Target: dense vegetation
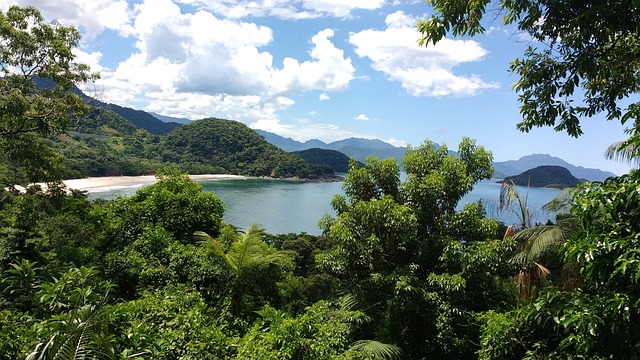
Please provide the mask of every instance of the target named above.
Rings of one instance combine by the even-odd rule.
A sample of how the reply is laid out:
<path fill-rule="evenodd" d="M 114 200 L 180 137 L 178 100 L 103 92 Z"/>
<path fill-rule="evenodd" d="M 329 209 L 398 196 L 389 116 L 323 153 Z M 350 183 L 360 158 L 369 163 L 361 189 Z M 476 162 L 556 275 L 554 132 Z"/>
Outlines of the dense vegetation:
<path fill-rule="evenodd" d="M 297 155 L 285 152 L 266 142 L 262 137 L 242 123 L 228 120 L 210 118 L 197 121 L 180 127 L 162 137 L 159 146 L 159 152 L 163 161 L 178 163 L 193 163 L 219 167 L 230 173 L 257 176 L 286 177 L 301 177 L 305 178 L 334 173 L 330 168 L 311 165 Z"/>
<path fill-rule="evenodd" d="M 23 194 L 0 187 L 0 353 L 4 358 L 53 359 L 107 359 L 142 358 L 165 359 L 333 359 L 428 358 L 535 359 L 546 358 L 635 359 L 640 353 L 640 170 L 601 182 L 580 184 L 573 192 L 570 211 L 555 224 L 535 225 L 527 221 L 528 205 L 513 186 L 504 185 L 500 206 L 518 206 L 523 219 L 503 230 L 494 218 L 486 218 L 482 204 L 468 204 L 458 212 L 455 204 L 480 180 L 492 176 L 491 154 L 470 139 L 463 139 L 455 156 L 429 142 L 407 151 L 402 163 L 407 175 L 401 182 L 398 163 L 393 159 L 368 158 L 363 166 L 352 161 L 344 183 L 345 196 L 337 195 L 332 203 L 337 215 L 322 218 L 323 236 L 265 234 L 257 225 L 241 231 L 221 221 L 224 209 L 220 200 L 178 170 L 161 171 L 155 184 L 138 191 L 134 196 L 110 201 L 90 201 L 85 193 L 66 189 L 52 181 L 46 193 L 32 186 Z M 21 173 L 27 179 L 56 179 L 55 153 L 49 150 L 61 141 L 79 141 L 66 133 L 70 125 L 59 115 L 78 106 L 76 114 L 86 111 L 66 89 L 37 93 L 22 74 L 11 74 L 18 61 L 53 65 L 42 72 L 72 79 L 87 77 L 86 69 L 65 55 L 78 40 L 73 29 L 44 24 L 36 9 L 13 7 L 0 17 L 2 64 L 7 71 L 0 94 L 0 142 L 4 158 L 15 168 L 3 167 L 0 175 Z M 605 7 L 559 2 L 508 1 L 500 3 L 511 20 L 538 36 L 545 34 L 561 44 L 568 58 L 572 49 L 600 60 L 607 55 L 592 51 L 605 39 L 620 41 L 620 55 L 639 49 L 636 18 L 600 17 L 637 11 L 632 2 L 618 2 Z M 248 161 L 261 144 L 247 132 L 247 147 L 218 132 L 226 121 L 210 119 L 180 128 L 176 134 L 161 138 L 123 126 L 117 119 L 97 118 L 97 123 L 83 127 L 103 134 L 77 133 L 78 138 L 101 142 L 124 155 L 128 149 L 122 137 L 110 136 L 108 123 L 141 136 L 140 148 L 171 158 L 179 148 L 213 166 L 231 166 L 229 159 L 241 160 L 237 169 L 288 173 L 288 168 L 257 168 Z M 569 65 L 590 70 L 569 81 L 583 81 L 591 111 L 599 110 L 638 88 L 629 68 L 637 72 L 637 61 L 611 66 L 619 82 L 599 81 L 609 70 L 579 61 Z M 476 19 L 482 16 L 486 2 L 432 1 L 441 17 L 421 26 L 432 42 L 453 26 L 454 34 L 480 32 Z M 634 159 L 638 145 L 636 105 L 624 114 L 611 110 L 637 126 L 616 149 Z M 545 95 L 549 83 L 520 83 L 525 108 L 533 95 Z M 576 135 L 581 130 L 571 113 L 587 109 L 566 109 L 568 118 L 558 128 Z M 535 116 L 526 119 L 521 127 L 548 124 Z M 602 32 L 583 38 L 595 18 Z M 549 73 L 567 81 L 562 67 Z M 563 21 L 567 8 L 578 24 Z M 43 103 L 61 111 L 40 113 Z M 536 66 L 534 52 L 531 59 L 519 71 Z M 282 155 L 266 148 L 268 161 Z M 212 142 L 240 152 L 218 151 Z M 42 51 L 55 43 L 61 53 Z M 594 99 L 605 91 L 617 96 Z"/>
<path fill-rule="evenodd" d="M 554 166 L 548 165 L 546 166 L 540 166 L 526 171 L 518 175 L 505 178 L 504 180 L 513 182 L 516 185 L 523 186 L 542 187 L 562 189 L 575 187 L 582 181 L 573 176 L 567 169 L 560 166 Z"/>
<path fill-rule="evenodd" d="M 345 173 L 348 171 L 350 158 L 346 155 L 338 151 L 334 150 L 321 149 L 317 148 L 316 148 L 293 152 L 312 164 L 330 167 L 333 171 L 340 173 Z"/>
<path fill-rule="evenodd" d="M 137 127 L 114 112 L 92 106 L 85 116 L 71 122 L 67 134 L 59 134 L 40 139 L 41 147 L 45 153 L 49 153 L 51 165 L 47 173 L 36 178 L 41 181 L 63 178 L 80 178 L 90 176 L 141 175 L 155 173 L 164 167 L 174 167 L 192 174 L 223 173 L 252 176 L 291 177 L 310 179 L 334 179 L 333 170 L 329 167 L 307 162 L 298 155 L 284 152 L 269 144 L 252 130 L 239 122 L 217 119 L 205 119 L 186 125 L 166 135 L 154 135 Z M 0 184 L 25 184 L 35 179 L 34 165 L 30 165 L 30 158 L 18 160 L 8 157 L 10 153 L 0 154 Z"/>

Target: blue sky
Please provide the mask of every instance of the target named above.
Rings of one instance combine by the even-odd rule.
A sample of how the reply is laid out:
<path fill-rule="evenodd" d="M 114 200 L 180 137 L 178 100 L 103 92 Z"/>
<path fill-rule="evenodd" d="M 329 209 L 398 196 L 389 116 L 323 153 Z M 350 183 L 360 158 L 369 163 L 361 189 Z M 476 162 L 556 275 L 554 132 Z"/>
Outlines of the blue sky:
<path fill-rule="evenodd" d="M 377 138 L 399 146 L 418 145 L 428 139 L 455 149 L 463 136 L 470 137 L 493 152 L 495 161 L 514 160 L 533 153 L 547 153 L 579 166 L 598 168 L 620 174 L 628 172 L 628 165 L 604 159 L 603 154 L 608 145 L 625 138 L 622 125 L 598 117 L 582 120 L 584 135 L 576 139 L 548 128 L 533 129 L 530 133 L 521 133 L 515 128 L 520 119 L 516 93 L 511 89 L 516 77 L 508 73 L 509 61 L 521 55 L 528 45 L 537 45 L 512 28 L 504 27 L 500 17 L 486 19 L 487 33 L 473 38 L 448 38 L 434 47 L 419 48 L 415 21 L 428 17 L 433 10 L 421 1 L 403 0 L 156 0 L 127 1 L 123 0 L 0 0 L 0 8 L 5 11 L 11 4 L 39 7 L 46 19 L 78 27 L 83 34 L 82 44 L 76 51 L 77 57 L 102 75 L 100 81 L 82 87 L 87 93 L 104 101 L 170 116 L 193 119 L 216 117 L 237 120 L 249 125 L 301 141 L 317 138 L 326 142 L 352 137 Z"/>

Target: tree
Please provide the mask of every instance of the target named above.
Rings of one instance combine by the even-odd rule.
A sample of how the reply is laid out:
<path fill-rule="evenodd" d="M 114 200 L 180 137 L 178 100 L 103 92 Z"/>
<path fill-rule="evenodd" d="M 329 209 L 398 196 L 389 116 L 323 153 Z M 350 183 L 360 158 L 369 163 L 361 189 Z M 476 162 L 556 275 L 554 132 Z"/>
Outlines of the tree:
<path fill-rule="evenodd" d="M 620 108 L 622 101 L 640 90 L 640 4 L 633 0 L 614 1 L 520 0 L 504 0 L 497 5 L 505 24 L 512 24 L 535 40 L 524 53 L 524 57 L 512 61 L 510 71 L 520 76 L 514 87 L 519 94 L 520 108 L 523 119 L 518 125 L 519 130 L 527 132 L 533 127 L 552 126 L 558 131 L 565 131 L 570 135 L 576 137 L 582 134 L 580 122 L 582 118 L 604 113 L 608 120 L 619 120 L 624 124 L 628 122 L 632 124 L 630 131 L 637 145 L 640 122 L 640 101 L 630 104 L 624 110 Z M 459 0 L 426 0 L 437 11 L 430 19 L 420 21 L 417 28 L 424 36 L 419 40 L 420 45 L 435 44 L 449 33 L 455 36 L 476 35 L 485 31 L 482 22 L 485 14 L 495 12 L 487 9 L 490 0 L 471 1 Z"/>
<path fill-rule="evenodd" d="M 2 73 L 0 79 L 0 148 L 10 161 L 31 171 L 24 171 L 25 181 L 58 180 L 61 173 L 55 169 L 56 156 L 41 141 L 40 136 L 61 134 L 68 128 L 71 116 L 80 117 L 89 109 L 79 96 L 70 91 L 77 84 L 97 78 L 97 74 L 90 73 L 87 65 L 76 62 L 72 49 L 78 45 L 81 33 L 73 27 L 65 27 L 56 23 L 47 24 L 37 9 L 31 6 L 22 8 L 13 5 L 6 13 L 0 13 L 0 69 Z M 37 86 L 36 82 L 46 82 L 48 86 Z"/>
<path fill-rule="evenodd" d="M 263 230 L 254 224 L 241 235 L 237 234 L 227 250 L 224 249 L 224 242 L 229 240 L 229 233 L 224 231 L 222 239 L 215 239 L 204 232 L 199 231 L 195 233 L 195 238 L 201 241 L 213 256 L 223 259 L 229 273 L 228 294 L 229 292 L 228 307 L 232 315 L 237 316 L 247 307 L 245 298 L 252 297 L 275 298 L 274 293 L 277 294 L 276 283 L 281 280 L 286 272 L 292 270 L 293 260 L 292 256 L 286 252 L 279 251 L 265 243 L 262 239 Z"/>
<path fill-rule="evenodd" d="M 408 149 L 403 161 L 407 180 L 400 181 L 399 168 L 394 159 L 381 160 L 369 157 L 362 168 L 353 161 L 344 183 L 345 196 L 337 195 L 332 202 L 337 218 L 326 217 L 322 222 L 335 249 L 320 256 L 318 260 L 324 270 L 340 279 L 345 289 L 354 295 L 372 321 L 364 337 L 399 346 L 407 358 L 465 358 L 473 356 L 478 328 L 474 312 L 503 306 L 506 302 L 503 289 L 497 279 L 502 269 L 499 260 L 507 243 L 498 240 L 490 241 L 497 233 L 497 221 L 484 218 L 484 211 L 479 204 L 471 204 L 456 212 L 457 203 L 480 180 L 492 175 L 491 154 L 466 137 L 459 145 L 459 157 L 450 155 L 446 146 L 436 149 L 432 142 L 426 142 L 421 146 Z"/>

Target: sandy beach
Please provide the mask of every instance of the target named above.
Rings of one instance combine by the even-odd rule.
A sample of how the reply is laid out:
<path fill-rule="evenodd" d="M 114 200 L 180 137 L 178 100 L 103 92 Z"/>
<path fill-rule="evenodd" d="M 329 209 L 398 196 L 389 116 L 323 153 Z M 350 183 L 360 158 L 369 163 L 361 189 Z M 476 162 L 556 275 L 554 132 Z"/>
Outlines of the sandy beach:
<path fill-rule="evenodd" d="M 126 187 L 145 186 L 157 182 L 156 176 L 151 175 L 147 175 L 145 176 L 121 176 L 99 177 L 93 177 L 77 179 L 71 179 L 63 181 L 66 186 L 71 189 L 84 190 L 89 192 L 111 187 Z M 238 175 L 218 174 L 208 174 L 204 175 L 190 175 L 189 177 L 195 181 L 217 180 L 236 179 L 245 179 L 246 177 Z"/>

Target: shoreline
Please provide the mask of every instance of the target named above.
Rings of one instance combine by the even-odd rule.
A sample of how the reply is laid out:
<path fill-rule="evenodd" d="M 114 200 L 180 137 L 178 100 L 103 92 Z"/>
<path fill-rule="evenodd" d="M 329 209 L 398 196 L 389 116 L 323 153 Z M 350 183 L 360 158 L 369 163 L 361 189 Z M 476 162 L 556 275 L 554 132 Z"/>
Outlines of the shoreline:
<path fill-rule="evenodd" d="M 155 175 L 142 175 L 140 176 L 118 176 L 96 177 L 90 177 L 78 179 L 68 179 L 62 181 L 67 188 L 90 192 L 93 191 L 109 187 L 131 187 L 151 185 L 157 182 Z M 204 174 L 202 175 L 189 175 L 190 178 L 195 181 L 218 180 L 243 180 L 248 178 L 241 175 L 219 174 Z M 39 185 L 44 187 L 44 183 Z"/>

